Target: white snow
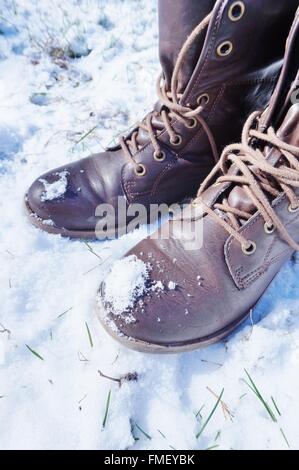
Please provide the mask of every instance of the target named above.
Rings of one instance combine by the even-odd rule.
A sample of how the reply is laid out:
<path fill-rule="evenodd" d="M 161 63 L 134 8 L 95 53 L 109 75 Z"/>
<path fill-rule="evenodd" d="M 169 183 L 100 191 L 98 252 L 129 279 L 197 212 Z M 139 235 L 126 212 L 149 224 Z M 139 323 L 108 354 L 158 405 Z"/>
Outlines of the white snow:
<path fill-rule="evenodd" d="M 43 225 L 54 226 L 54 222 L 50 219 L 45 219 L 42 221 Z"/>
<path fill-rule="evenodd" d="M 168 289 L 171 290 L 175 290 L 177 285 L 175 282 L 171 281 L 169 281 L 168 285 Z"/>
<path fill-rule="evenodd" d="M 146 289 L 146 282 L 148 275 L 149 267 L 144 262 L 133 255 L 131 255 L 115 262 L 112 267 L 110 272 L 107 276 L 105 283 L 105 289 L 104 296 L 105 300 L 111 306 L 111 310 L 114 315 L 120 315 L 133 307 L 137 299 L 143 295 Z"/>
<path fill-rule="evenodd" d="M 100 150 L 143 115 L 155 100 L 155 77 L 158 72 L 156 2 L 145 0 L 80 0 L 2 0 L 0 26 L 0 209 L 1 217 L 0 256 L 0 449 L 170 449 L 204 449 L 216 445 L 221 449 L 288 449 L 281 432 L 282 427 L 292 449 L 299 449 L 298 419 L 299 415 L 299 264 L 291 261 L 285 266 L 248 321 L 227 340 L 203 350 L 169 356 L 151 356 L 128 350 L 109 337 L 100 325 L 95 313 L 95 296 L 113 261 L 119 259 L 146 234 L 145 228 L 118 240 L 90 245 L 99 258 L 89 251 L 84 243 L 43 233 L 29 224 L 23 212 L 23 195 L 30 184 L 44 172 Z M 277 424 L 273 422 L 257 398 L 243 380 L 247 378 L 244 369 L 248 371 L 271 407 L 273 397 L 282 414 Z M 198 440 L 196 435 L 209 415 L 223 387 L 224 401 L 235 416 L 232 421 L 220 406 Z M 110 376 L 119 377 L 129 372 L 138 374 L 138 381 L 124 382 L 122 386 L 98 376 L 98 369 Z M 81 58 L 71 59 L 68 47 L 77 38 L 83 38 L 81 54 Z M 106 427 L 101 429 L 109 390 L 111 398 Z M 145 430 L 153 439 L 147 439 L 134 424 Z M 38 353 L 43 361 L 30 352 L 26 345 Z M 41 98 L 34 103 L 30 98 L 37 94 Z M 92 337 L 92 348 L 86 324 Z"/>
<path fill-rule="evenodd" d="M 58 173 L 54 173 L 55 176 L 57 176 L 57 180 L 51 183 L 49 183 L 46 179 L 42 178 L 38 179 L 44 186 L 44 190 L 40 197 L 41 201 L 48 201 L 60 198 L 64 195 L 67 189 L 67 183 L 68 185 L 67 178 L 68 173 L 67 171 L 63 171 Z"/>
<path fill-rule="evenodd" d="M 160 281 L 155 281 L 151 287 L 151 290 L 154 291 L 160 291 L 160 292 L 164 290 L 164 286 L 162 282 Z"/>

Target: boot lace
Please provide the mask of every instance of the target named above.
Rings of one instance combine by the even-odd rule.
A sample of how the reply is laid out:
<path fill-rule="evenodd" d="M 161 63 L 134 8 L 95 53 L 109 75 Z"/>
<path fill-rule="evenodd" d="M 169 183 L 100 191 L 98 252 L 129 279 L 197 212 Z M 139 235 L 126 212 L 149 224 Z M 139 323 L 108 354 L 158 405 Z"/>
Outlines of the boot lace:
<path fill-rule="evenodd" d="M 230 206 L 227 197 L 223 198 L 221 203 L 216 203 L 211 207 L 206 204 L 201 197 L 202 194 L 217 174 L 221 173 L 214 184 L 227 183 L 232 183 L 241 187 L 249 198 L 253 205 L 265 220 L 265 231 L 270 234 L 276 230 L 290 247 L 296 251 L 299 251 L 299 245 L 290 235 L 272 206 L 271 200 L 284 193 L 289 201 L 288 209 L 291 213 L 299 211 L 299 202 L 294 189 L 299 187 L 299 148 L 284 142 L 278 137 L 272 127 L 264 132 L 256 131 L 261 112 L 256 112 L 249 116 L 243 130 L 241 144 L 232 144 L 225 148 L 218 163 L 203 183 L 193 204 L 195 206 L 200 204 L 204 212 L 210 216 L 241 244 L 242 249 L 245 254 L 252 254 L 256 247 L 255 242 L 245 239 L 239 232 L 242 222 L 250 219 L 254 213 L 241 210 Z M 281 156 L 276 167 L 267 161 L 263 152 L 257 148 L 257 142 L 279 150 Z M 235 171 L 227 173 L 233 164 Z"/>
<path fill-rule="evenodd" d="M 212 133 L 207 123 L 200 115 L 204 108 L 203 104 L 199 102 L 199 106 L 194 109 L 180 104 L 182 94 L 178 92 L 179 74 L 181 67 L 187 52 L 196 39 L 199 34 L 208 27 L 211 17 L 211 13 L 203 19 L 192 32 L 183 45 L 176 61 L 171 80 L 170 90 L 167 90 L 165 78 L 162 73 L 158 78 L 156 87 L 158 97 L 161 104 L 161 112 L 155 111 L 148 114 L 144 120 L 137 123 L 136 128 L 128 137 L 120 137 L 119 141 L 122 149 L 127 158 L 133 163 L 138 174 L 138 169 L 141 165 L 136 162 L 133 157 L 134 153 L 138 152 L 140 146 L 138 142 L 139 128 L 147 132 L 154 148 L 154 156 L 158 159 L 163 159 L 164 154 L 161 148 L 157 135 L 155 126 L 153 122 L 153 118 L 158 118 L 163 124 L 170 138 L 170 143 L 177 146 L 181 141 L 181 137 L 173 129 L 172 124 L 174 119 L 183 123 L 186 127 L 190 127 L 196 123 L 195 119 L 200 123 L 209 140 L 214 158 L 216 163 L 219 159 L 219 157 L 216 143 Z"/>

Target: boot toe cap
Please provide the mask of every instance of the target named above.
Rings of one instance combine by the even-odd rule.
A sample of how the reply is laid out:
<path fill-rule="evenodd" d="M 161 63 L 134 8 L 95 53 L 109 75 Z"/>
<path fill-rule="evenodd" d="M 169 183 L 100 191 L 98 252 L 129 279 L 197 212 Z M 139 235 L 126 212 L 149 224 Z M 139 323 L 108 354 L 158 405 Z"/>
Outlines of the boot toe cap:
<path fill-rule="evenodd" d="M 47 173 L 43 175 L 34 182 L 29 189 L 25 197 L 26 206 L 33 223 L 51 227 L 55 227 L 59 229 L 71 228 L 73 227 L 68 227 L 69 219 L 69 206 L 71 205 L 74 198 L 78 197 L 78 193 L 73 190 L 70 185 L 69 178 L 70 173 L 66 168 L 62 168 Z"/>
<path fill-rule="evenodd" d="M 67 235 L 73 230 L 72 237 L 77 232 L 95 230 L 97 220 L 95 214 L 97 206 L 102 202 L 100 196 L 89 183 L 90 180 L 87 173 L 88 169 L 88 163 L 83 160 L 51 171 L 38 178 L 30 187 L 25 197 L 25 204 L 30 220 L 35 226 L 52 233 L 59 233 Z"/>
<path fill-rule="evenodd" d="M 187 349 L 204 340 L 209 341 L 210 336 L 217 333 L 219 326 L 219 318 L 207 309 L 207 300 L 203 289 L 201 295 L 197 280 L 193 282 L 193 274 L 181 270 L 179 266 L 174 270 L 172 259 L 157 248 L 157 243 L 153 242 L 149 245 L 148 241 L 143 241 L 129 253 L 127 257 L 116 263 L 103 283 L 98 296 L 99 316 L 106 329 L 116 339 L 134 349 L 153 352 Z M 126 272 L 127 278 L 126 292 L 122 292 L 122 286 L 118 274 L 123 278 L 122 271 Z M 146 271 L 140 263 L 150 266 Z M 129 274 L 131 269 L 137 270 L 134 275 Z M 214 295 L 214 300 L 219 306 L 219 302 Z M 128 301 L 133 295 L 133 303 Z M 143 271 L 144 279 L 139 278 Z M 138 279 L 142 281 L 138 285 Z M 134 284 L 136 288 L 134 296 Z"/>

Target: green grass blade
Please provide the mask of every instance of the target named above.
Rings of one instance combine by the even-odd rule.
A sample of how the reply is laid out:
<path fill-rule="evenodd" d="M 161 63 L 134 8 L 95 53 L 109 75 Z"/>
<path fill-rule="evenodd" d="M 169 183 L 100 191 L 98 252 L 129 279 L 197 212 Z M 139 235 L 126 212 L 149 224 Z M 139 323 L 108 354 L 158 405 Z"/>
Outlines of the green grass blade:
<path fill-rule="evenodd" d="M 91 134 L 92 134 L 93 131 L 97 129 L 98 125 L 95 126 L 81 136 L 75 143 L 75 145 L 77 145 L 83 141 L 85 139 Z"/>
<path fill-rule="evenodd" d="M 211 451 L 219 447 L 219 445 L 214 445 L 210 447 L 204 450 L 208 451 Z"/>
<path fill-rule="evenodd" d="M 249 385 L 244 379 L 244 381 L 248 386 L 251 389 L 261 402 L 270 416 L 273 422 L 276 423 L 278 422 L 274 413 L 259 391 L 253 380 L 250 376 L 248 372 L 244 369 L 246 374 L 250 381 Z M 288 448 L 290 448 L 290 445 L 288 440 L 282 428 L 280 428 L 280 432 Z M 281 416 L 281 413 L 273 397 L 271 395 L 271 400 L 275 408 L 275 409 L 279 416 Z"/>
<path fill-rule="evenodd" d="M 27 344 L 25 345 L 31 353 L 41 360 L 44 361 L 44 358 L 38 353 L 34 350 L 28 345 Z"/>
<path fill-rule="evenodd" d="M 86 246 L 89 252 L 93 254 L 95 256 L 102 261 L 103 261 L 101 257 L 101 256 L 98 255 L 93 249 L 89 243 L 84 240 L 82 240 L 83 242 Z"/>
<path fill-rule="evenodd" d="M 276 410 L 279 416 L 281 416 L 281 413 L 273 397 L 271 397 L 271 399 Z"/>
<path fill-rule="evenodd" d="M 272 410 L 261 394 L 259 390 L 253 380 L 249 374 L 246 369 L 244 369 L 247 376 L 252 386 L 250 386 L 245 380 L 245 382 L 251 389 L 255 394 L 261 402 L 269 415 L 271 418 L 273 422 L 277 422 L 277 420 Z"/>
<path fill-rule="evenodd" d="M 70 308 L 66 310 L 59 315 L 58 314 L 57 319 L 61 318 L 62 317 L 72 310 L 73 308 L 74 307 L 70 307 Z"/>
<path fill-rule="evenodd" d="M 166 439 L 166 437 L 162 432 L 162 430 L 161 432 L 158 428 L 157 430 L 161 436 L 165 439 Z"/>
<path fill-rule="evenodd" d="M 93 349 L 93 342 L 90 330 L 88 325 L 86 321 L 85 323 L 86 327 L 89 340 L 91 346 Z"/>
<path fill-rule="evenodd" d="M 107 397 L 105 412 L 103 421 L 102 426 L 103 430 L 105 428 L 107 420 L 109 409 L 111 397 L 111 390 L 110 390 Z"/>
<path fill-rule="evenodd" d="M 224 391 L 224 389 L 222 389 L 222 391 L 217 401 L 207 419 L 203 425 L 201 429 L 197 434 L 196 437 L 198 439 L 200 437 L 207 426 L 215 412 L 218 406 L 221 401 Z"/>
<path fill-rule="evenodd" d="M 202 419 L 202 415 L 201 413 L 205 406 L 206 405 L 202 405 L 198 412 L 197 412 L 195 416 L 196 418 L 200 417 L 198 418 Z"/>
<path fill-rule="evenodd" d="M 135 426 L 146 438 L 150 440 L 152 439 L 150 435 L 147 433 L 135 422 Z"/>
<path fill-rule="evenodd" d="M 282 428 L 280 428 L 280 431 L 289 449 L 291 448 L 288 440 Z"/>

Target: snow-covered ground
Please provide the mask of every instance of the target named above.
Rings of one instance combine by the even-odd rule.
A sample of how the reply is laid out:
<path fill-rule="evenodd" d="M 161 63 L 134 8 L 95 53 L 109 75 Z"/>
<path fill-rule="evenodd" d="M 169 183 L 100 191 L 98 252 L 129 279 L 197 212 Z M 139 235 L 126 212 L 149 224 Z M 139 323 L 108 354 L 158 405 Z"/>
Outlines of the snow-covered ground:
<path fill-rule="evenodd" d="M 0 449 L 206 449 L 211 447 L 221 449 L 288 449 L 286 439 L 292 449 L 299 449 L 299 373 L 299 264 L 295 261 L 286 265 L 247 323 L 227 340 L 207 349 L 186 354 L 169 356 L 150 356 L 130 351 L 118 345 L 103 331 L 95 315 L 95 297 L 98 286 L 114 260 L 118 259 L 145 235 L 145 229 L 113 242 L 85 244 L 42 233 L 30 225 L 24 216 L 22 201 L 25 190 L 36 177 L 47 170 L 100 150 L 144 114 L 155 100 L 155 77 L 158 71 L 156 0 L 0 0 L 0 325 Z M 249 380 L 244 369 L 250 374 L 278 421 L 274 422 L 263 404 L 244 381 Z M 223 388 L 223 399 L 208 424 L 204 426 Z M 121 384 L 102 377 L 98 371 L 115 378 L 122 378 Z"/>

